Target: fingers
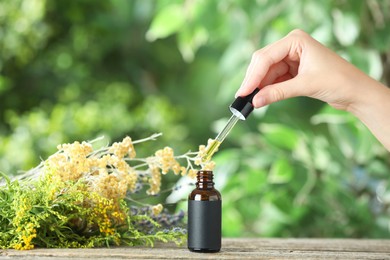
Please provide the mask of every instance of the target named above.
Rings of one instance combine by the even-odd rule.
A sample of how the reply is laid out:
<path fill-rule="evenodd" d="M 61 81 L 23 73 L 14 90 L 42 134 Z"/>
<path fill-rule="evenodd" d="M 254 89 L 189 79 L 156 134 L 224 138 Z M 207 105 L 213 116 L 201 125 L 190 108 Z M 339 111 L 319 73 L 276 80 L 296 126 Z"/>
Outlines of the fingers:
<path fill-rule="evenodd" d="M 294 78 L 288 73 L 275 80 L 276 83 L 267 86 L 262 89 L 253 99 L 253 104 L 256 108 L 260 107 L 279 101 L 289 98 L 299 96 L 300 91 L 299 86 L 301 81 L 296 77 Z"/>
<path fill-rule="evenodd" d="M 262 87 L 266 86 L 275 82 L 275 80 L 284 75 L 290 70 L 289 66 L 286 62 L 282 61 L 280 62 L 275 64 L 271 66 L 267 73 L 264 77 L 260 84 L 260 87 Z"/>
<path fill-rule="evenodd" d="M 282 75 L 280 71 L 285 70 L 287 65 L 289 65 L 282 61 L 290 54 L 290 48 L 292 44 L 290 39 L 286 37 L 260 50 L 256 51 L 253 55 L 242 84 L 239 90 L 237 91 L 236 96 L 244 96 L 250 94 L 255 88 L 259 87 L 266 76 L 270 70 L 273 65 L 277 66 L 274 70 L 269 77 L 271 78 L 278 74 Z M 272 75 L 273 72 L 277 74 L 276 75 Z"/>

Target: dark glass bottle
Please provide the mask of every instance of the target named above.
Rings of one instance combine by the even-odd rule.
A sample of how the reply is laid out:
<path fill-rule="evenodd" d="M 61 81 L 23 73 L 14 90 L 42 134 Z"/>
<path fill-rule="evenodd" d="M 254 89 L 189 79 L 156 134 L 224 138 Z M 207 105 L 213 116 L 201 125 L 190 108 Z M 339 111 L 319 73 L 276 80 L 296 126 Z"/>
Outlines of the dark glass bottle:
<path fill-rule="evenodd" d="M 202 170 L 197 173 L 197 180 L 196 187 L 189 196 L 188 201 L 188 250 L 195 252 L 219 252 L 221 247 L 221 194 L 214 188 L 213 175 L 212 171 Z"/>

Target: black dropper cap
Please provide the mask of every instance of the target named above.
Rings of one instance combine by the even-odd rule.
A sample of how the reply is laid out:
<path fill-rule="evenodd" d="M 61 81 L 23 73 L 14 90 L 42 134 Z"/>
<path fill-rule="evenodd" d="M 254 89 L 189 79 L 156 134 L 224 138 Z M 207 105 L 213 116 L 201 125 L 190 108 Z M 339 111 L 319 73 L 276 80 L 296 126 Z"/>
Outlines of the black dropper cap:
<path fill-rule="evenodd" d="M 258 93 L 260 89 L 256 88 L 252 93 L 244 97 L 237 97 L 233 103 L 229 107 L 232 113 L 240 119 L 245 120 L 254 109 L 254 107 L 252 103 L 253 97 Z"/>

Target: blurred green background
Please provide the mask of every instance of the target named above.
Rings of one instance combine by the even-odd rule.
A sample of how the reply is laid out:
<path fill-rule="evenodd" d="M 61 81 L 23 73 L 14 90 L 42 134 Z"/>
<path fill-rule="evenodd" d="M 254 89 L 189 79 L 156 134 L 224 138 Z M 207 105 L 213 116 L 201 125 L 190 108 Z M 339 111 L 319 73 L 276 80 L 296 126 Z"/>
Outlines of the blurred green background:
<path fill-rule="evenodd" d="M 241 83 L 252 53 L 267 44 L 279 39 L 295 28 L 301 28 L 376 79 L 390 84 L 390 0 L 269 1 L 211 0 L 120 0 L 98 1 L 0 0 L 0 169 L 10 175 L 31 168 L 56 150 L 57 144 L 77 140 L 90 140 L 102 135 L 112 142 L 129 135 L 135 139 L 162 131 L 163 137 L 141 149 L 140 154 L 147 154 L 167 145 L 172 146 L 177 154 L 196 149 L 214 136 L 231 114 L 227 108 Z M 390 217 L 390 195 L 389 184 L 390 162 L 388 154 L 363 125 L 352 116 L 311 99 L 295 98 L 257 110 L 247 121 L 238 124 L 217 153 L 216 183 L 223 196 L 223 236 L 340 237 L 389 237 Z M 184 198 L 192 187 L 185 186 L 168 197 L 168 204 Z M 163 178 L 166 187 L 187 182 L 168 175 Z M 157 200 L 164 200 L 170 194 L 162 194 Z M 180 202 L 177 208 L 185 208 L 185 202 Z"/>

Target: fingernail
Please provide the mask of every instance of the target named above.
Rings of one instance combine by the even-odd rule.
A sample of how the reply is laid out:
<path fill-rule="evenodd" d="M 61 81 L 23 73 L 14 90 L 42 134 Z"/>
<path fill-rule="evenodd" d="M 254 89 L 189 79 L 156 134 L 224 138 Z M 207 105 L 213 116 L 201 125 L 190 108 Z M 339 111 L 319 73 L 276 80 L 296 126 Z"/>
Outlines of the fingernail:
<path fill-rule="evenodd" d="M 245 77 L 241 84 L 241 85 L 235 95 L 235 99 L 236 98 L 241 95 L 242 89 L 244 89 L 247 81 L 247 77 Z"/>
<path fill-rule="evenodd" d="M 242 86 L 243 86 L 242 84 L 235 94 L 235 98 L 239 97 L 241 95 L 242 91 Z"/>

